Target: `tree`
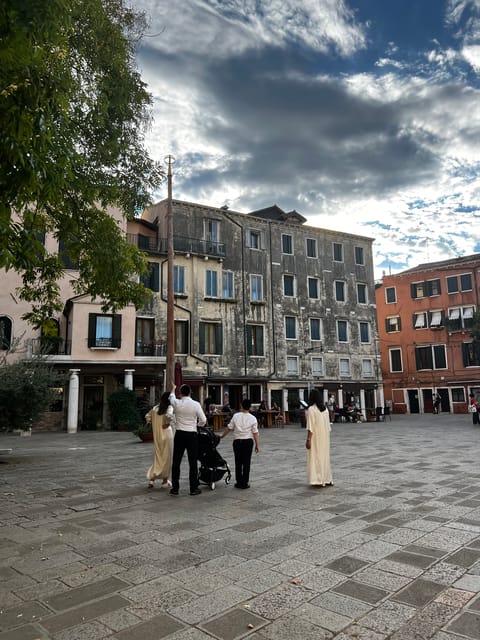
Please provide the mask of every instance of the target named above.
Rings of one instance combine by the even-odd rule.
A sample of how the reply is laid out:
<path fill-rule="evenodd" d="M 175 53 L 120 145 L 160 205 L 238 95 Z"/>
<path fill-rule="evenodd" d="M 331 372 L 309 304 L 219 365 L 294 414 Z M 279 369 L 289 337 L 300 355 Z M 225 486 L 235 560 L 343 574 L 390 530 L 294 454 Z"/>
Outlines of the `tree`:
<path fill-rule="evenodd" d="M 0 364 L 0 430 L 28 429 L 40 415 L 46 411 L 55 399 L 55 388 L 62 386 L 65 376 L 56 371 L 45 362 L 44 357 L 33 360 L 19 361 L 13 364 L 7 364 L 5 358 Z"/>
<path fill-rule="evenodd" d="M 61 308 L 58 283 L 66 258 L 77 265 L 79 275 L 73 283 L 75 293 L 87 293 L 103 302 L 104 310 L 116 310 L 131 302 L 140 305 L 148 291 L 131 276 L 143 272 L 145 265 L 143 255 L 126 241 L 118 224 L 107 211 L 110 206 L 116 207 L 130 219 L 149 203 L 149 195 L 159 184 L 161 173 L 144 148 L 144 133 L 149 123 L 150 96 L 135 66 L 135 50 L 146 24 L 143 16 L 124 5 L 123 0 L 3 0 L 0 11 L 0 268 L 14 269 L 22 275 L 21 297 L 33 304 L 27 319 L 37 327 Z M 62 252 L 47 255 L 43 241 L 46 233 L 51 233 L 61 242 Z"/>

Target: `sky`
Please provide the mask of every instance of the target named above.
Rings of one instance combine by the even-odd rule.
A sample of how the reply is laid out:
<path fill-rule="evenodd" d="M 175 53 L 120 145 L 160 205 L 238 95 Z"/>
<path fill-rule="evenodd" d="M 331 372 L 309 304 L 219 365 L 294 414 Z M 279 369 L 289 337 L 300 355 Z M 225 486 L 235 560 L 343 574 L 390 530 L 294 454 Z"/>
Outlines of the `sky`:
<path fill-rule="evenodd" d="M 145 144 L 156 161 L 173 154 L 173 197 L 245 213 L 276 204 L 285 211 L 298 210 L 311 226 L 354 233 L 374 238 L 374 261 L 376 278 L 424 263 L 480 252 L 480 0 L 176 0 L 130 0 L 133 7 L 146 13 L 149 24 L 136 56 L 139 69 L 153 97 L 152 121 Z M 154 197 L 160 200 L 168 195 L 166 185 Z"/>

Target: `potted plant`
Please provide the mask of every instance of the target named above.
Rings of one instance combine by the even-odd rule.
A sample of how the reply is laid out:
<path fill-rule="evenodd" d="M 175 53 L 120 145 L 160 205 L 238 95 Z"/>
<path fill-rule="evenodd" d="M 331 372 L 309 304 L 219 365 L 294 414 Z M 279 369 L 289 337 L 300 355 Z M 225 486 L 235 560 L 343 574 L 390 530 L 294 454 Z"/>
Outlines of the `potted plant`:
<path fill-rule="evenodd" d="M 134 435 L 136 435 L 143 442 L 153 442 L 153 435 L 152 424 L 145 422 L 134 431 Z"/>
<path fill-rule="evenodd" d="M 112 429 L 117 430 L 128 430 L 132 431 L 138 428 L 143 424 L 137 404 L 137 398 L 135 392 L 126 388 L 121 388 L 110 395 L 108 399 Z"/>

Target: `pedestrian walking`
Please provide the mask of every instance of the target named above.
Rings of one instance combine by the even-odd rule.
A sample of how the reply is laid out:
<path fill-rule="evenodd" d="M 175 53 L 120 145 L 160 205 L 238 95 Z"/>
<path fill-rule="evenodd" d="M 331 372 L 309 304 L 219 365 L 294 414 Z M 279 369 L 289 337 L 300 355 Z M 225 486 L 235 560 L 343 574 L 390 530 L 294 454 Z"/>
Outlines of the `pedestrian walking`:
<path fill-rule="evenodd" d="M 442 398 L 438 391 L 437 391 L 434 398 L 434 411 L 432 411 L 436 414 L 438 414 L 440 410 Z"/>
<path fill-rule="evenodd" d="M 198 440 L 197 425 L 204 426 L 207 420 L 200 403 L 191 398 L 191 387 L 184 383 L 180 388 L 180 398 L 176 399 L 175 390 L 177 386 L 173 385 L 169 398 L 174 411 L 176 426 L 173 449 L 172 474 L 172 487 L 169 494 L 176 497 L 179 492 L 180 469 L 183 456 L 186 450 L 188 456 L 190 495 L 194 496 L 200 494 L 198 474 Z"/>
<path fill-rule="evenodd" d="M 170 479 L 172 468 L 173 436 L 172 423 L 174 419 L 174 415 L 173 408 L 169 400 L 169 392 L 164 392 L 161 397 L 159 404 L 153 407 L 145 416 L 146 422 L 152 424 L 154 458 L 153 463 L 147 471 L 148 487 L 153 489 L 155 480 L 162 479 L 162 489 L 172 485 Z"/>
<path fill-rule="evenodd" d="M 257 419 L 250 412 L 251 402 L 249 398 L 244 398 L 241 403 L 241 410 L 235 413 L 220 437 L 223 438 L 232 430 L 234 439 L 233 444 L 235 463 L 235 476 L 236 480 L 235 487 L 239 489 L 246 489 L 250 488 L 249 479 L 252 452 L 254 443 L 256 453 L 259 453 L 259 440 Z"/>
<path fill-rule="evenodd" d="M 330 426 L 329 415 L 323 402 L 320 392 L 316 389 L 311 390 L 308 400 L 308 408 L 306 412 L 306 418 L 307 438 L 306 442 L 307 456 L 307 478 L 310 485 L 315 486 L 320 486 L 333 485 L 330 461 Z"/>
<path fill-rule="evenodd" d="M 480 404 L 478 400 L 476 398 L 474 393 L 471 393 L 469 396 L 470 399 L 469 410 L 472 414 L 473 425 L 478 425 L 480 422 L 480 418 L 479 414 Z"/>

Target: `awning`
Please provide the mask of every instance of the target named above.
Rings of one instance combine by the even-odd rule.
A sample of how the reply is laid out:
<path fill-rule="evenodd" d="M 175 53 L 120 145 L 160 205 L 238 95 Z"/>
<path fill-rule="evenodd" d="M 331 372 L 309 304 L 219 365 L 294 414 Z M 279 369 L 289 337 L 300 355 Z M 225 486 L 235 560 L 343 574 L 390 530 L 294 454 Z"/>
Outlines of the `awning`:
<path fill-rule="evenodd" d="M 469 319 L 473 318 L 473 315 L 474 311 L 473 307 L 468 307 L 463 309 L 463 318 L 465 319 Z"/>
<path fill-rule="evenodd" d="M 425 314 L 423 313 L 419 313 L 421 314 L 416 314 L 415 324 L 415 328 L 424 328 L 425 326 Z"/>
<path fill-rule="evenodd" d="M 459 319 L 460 315 L 460 311 L 458 308 L 454 308 L 449 310 L 449 319 L 451 320 L 455 320 Z"/>
<path fill-rule="evenodd" d="M 432 314 L 430 325 L 431 327 L 440 326 L 442 317 L 441 311 L 433 311 Z"/>

